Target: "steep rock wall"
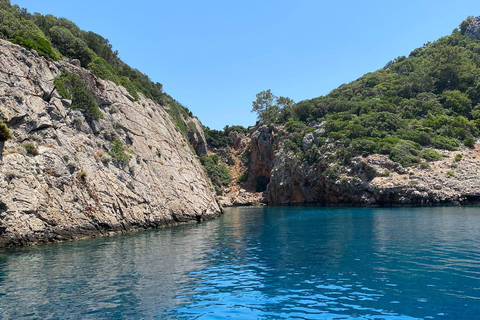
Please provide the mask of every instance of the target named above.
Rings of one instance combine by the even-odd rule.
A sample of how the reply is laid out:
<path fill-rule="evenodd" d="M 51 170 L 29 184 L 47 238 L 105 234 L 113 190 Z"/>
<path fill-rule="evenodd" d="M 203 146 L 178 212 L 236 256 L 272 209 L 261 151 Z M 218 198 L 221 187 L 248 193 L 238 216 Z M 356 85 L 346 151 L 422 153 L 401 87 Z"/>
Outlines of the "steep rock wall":
<path fill-rule="evenodd" d="M 167 108 L 157 105 L 140 94 L 139 100 L 135 101 L 124 88 L 95 77 L 88 71 L 66 62 L 53 62 L 19 46 L 0 40 L 0 117 L 11 129 L 14 138 L 0 144 L 0 246 L 22 245 L 65 240 L 144 228 L 172 225 L 184 222 L 211 219 L 221 212 L 211 190 L 207 177 L 184 137 L 177 129 L 168 114 Z M 82 112 L 70 108 L 71 101 L 61 98 L 56 91 L 49 97 L 54 86 L 52 81 L 63 71 L 74 72 L 88 83 L 101 109 L 104 119 L 88 121 Z M 128 164 L 120 165 L 114 163 L 108 153 L 112 146 L 112 141 L 117 138 L 124 143 L 131 158 Z M 33 145 L 38 151 L 38 156 L 27 152 L 26 144 Z"/>

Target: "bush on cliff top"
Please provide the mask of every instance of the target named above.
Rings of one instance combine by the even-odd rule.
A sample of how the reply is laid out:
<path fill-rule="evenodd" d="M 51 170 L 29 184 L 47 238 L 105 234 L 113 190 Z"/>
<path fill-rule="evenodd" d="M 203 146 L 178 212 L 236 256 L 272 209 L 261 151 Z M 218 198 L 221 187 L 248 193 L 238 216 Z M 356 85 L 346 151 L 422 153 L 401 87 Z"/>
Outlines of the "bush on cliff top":
<path fill-rule="evenodd" d="M 52 47 L 51 43 L 39 28 L 31 21 L 26 18 L 26 11 L 21 9 L 17 6 L 10 6 L 9 1 L 2 1 L 0 5 L 0 37 L 22 46 L 29 50 L 36 50 L 41 55 L 56 60 L 60 58 L 60 54 Z"/>
<path fill-rule="evenodd" d="M 247 134 L 247 128 L 240 125 L 235 125 L 231 126 L 227 125 L 222 129 L 224 130 L 219 130 L 211 129 L 208 127 L 203 127 L 208 146 L 211 148 L 223 148 L 233 143 L 232 139 L 228 136 L 232 132 L 237 132 L 243 134 Z"/>

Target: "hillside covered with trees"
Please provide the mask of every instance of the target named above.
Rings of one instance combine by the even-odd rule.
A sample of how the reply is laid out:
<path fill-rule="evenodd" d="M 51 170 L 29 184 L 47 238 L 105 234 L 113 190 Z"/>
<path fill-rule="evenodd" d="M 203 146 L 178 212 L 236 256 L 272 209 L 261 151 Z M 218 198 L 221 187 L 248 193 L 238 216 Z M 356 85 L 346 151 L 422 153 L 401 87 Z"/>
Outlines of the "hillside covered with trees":
<path fill-rule="evenodd" d="M 272 125 L 283 125 L 290 134 L 285 143 L 286 148 L 295 151 L 300 160 L 314 163 L 319 160 L 317 147 L 321 149 L 328 142 L 335 142 L 335 159 L 346 164 L 353 156 L 377 153 L 389 155 L 391 159 L 405 166 L 417 165 L 424 160 L 434 160 L 441 156 L 436 151 L 425 149 L 429 147 L 446 150 L 456 150 L 462 145 L 473 147 L 480 128 L 480 45 L 477 20 L 469 16 L 452 34 L 413 50 L 408 57 L 401 56 L 387 63 L 384 68 L 365 75 L 350 83 L 342 85 L 327 95 L 293 104 L 290 99 L 282 97 L 277 98 L 269 90 L 259 93 L 251 111 L 256 112 L 261 123 Z M 320 142 L 307 151 L 302 146 L 303 139 L 308 132 L 315 132 Z"/>
<path fill-rule="evenodd" d="M 81 30 L 75 23 L 65 18 L 58 18 L 52 15 L 43 15 L 39 13 L 30 14 L 25 8 L 21 8 L 17 5 L 11 5 L 10 0 L 0 0 L 0 38 L 20 45 L 30 50 L 35 50 L 42 56 L 55 60 L 59 60 L 65 58 L 78 60 L 81 66 L 88 69 L 94 74 L 102 79 L 109 80 L 125 87 L 134 99 L 138 99 L 139 92 L 161 105 L 168 106 L 170 115 L 174 118 L 179 129 L 184 133 L 187 129 L 182 118 L 187 118 L 192 116 L 191 112 L 163 91 L 162 84 L 152 82 L 147 75 L 129 66 L 118 57 L 118 52 L 113 50 L 108 40 L 93 32 Z"/>

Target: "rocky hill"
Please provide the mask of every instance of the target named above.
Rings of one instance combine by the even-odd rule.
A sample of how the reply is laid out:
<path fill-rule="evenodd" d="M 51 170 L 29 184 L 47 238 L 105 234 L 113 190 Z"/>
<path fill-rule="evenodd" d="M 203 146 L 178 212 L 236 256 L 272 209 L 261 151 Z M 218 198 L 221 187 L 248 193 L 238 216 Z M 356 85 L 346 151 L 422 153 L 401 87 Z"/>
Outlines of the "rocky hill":
<path fill-rule="evenodd" d="M 429 149 L 440 157 L 416 166 L 403 166 L 399 163 L 391 160 L 387 155 L 379 154 L 353 157 L 348 163 L 343 164 L 336 162 L 319 162 L 315 165 L 301 160 L 295 152 L 286 148 L 289 138 L 288 132 L 282 126 L 272 126 L 260 125 L 250 128 L 248 135 L 235 133 L 229 135 L 235 137 L 229 147 L 221 151 L 225 165 L 229 167 L 234 178 L 231 184 L 220 193 L 219 200 L 222 205 L 227 206 L 259 204 L 280 205 L 422 205 L 449 204 L 467 204 L 480 202 L 480 146 L 476 143 L 473 148 L 461 147 L 455 151 L 436 149 Z M 335 152 L 335 144 L 332 140 L 323 151 L 317 151 L 320 158 L 329 159 Z M 248 157 L 248 166 L 240 166 L 243 172 L 248 174 L 248 179 L 244 180 L 240 179 L 238 164 L 246 153 Z M 304 138 L 304 148 L 312 148 L 316 140 L 315 135 L 306 134 Z M 238 148 L 238 141 L 242 141 L 244 147 Z M 259 185 L 259 181 L 266 181 L 265 185 Z"/>
<path fill-rule="evenodd" d="M 238 151 L 222 157 L 225 164 L 239 162 L 228 160 L 230 156 L 248 158 L 242 175 L 233 181 L 241 184 L 239 192 L 230 184 L 222 196 L 222 204 L 244 204 L 258 201 L 274 205 L 297 204 L 346 204 L 369 205 L 473 203 L 480 201 L 479 152 L 478 140 L 480 132 L 480 17 L 469 17 L 452 34 L 413 50 L 408 57 L 402 56 L 387 63 L 384 68 L 367 74 L 332 91 L 328 95 L 295 103 L 289 98 L 276 96 L 269 90 L 259 92 L 251 110 L 257 113 L 259 121 L 244 138 L 249 146 L 240 156 Z M 212 137 L 220 145 L 225 143 L 220 132 Z M 233 138 L 228 146 L 221 149 L 228 150 L 235 143 Z M 230 135 L 229 130 L 224 130 L 223 136 Z M 256 194 L 263 190 L 262 199 Z"/>
<path fill-rule="evenodd" d="M 325 96 L 286 105 L 286 98 L 273 96 L 269 90 L 259 93 L 253 105 L 261 123 L 252 131 L 252 160 L 262 154 L 265 161 L 261 173 L 248 178 L 268 180 L 263 201 L 270 204 L 357 204 L 366 205 L 471 203 L 480 201 L 479 153 L 478 138 L 480 130 L 480 17 L 469 17 L 450 35 L 412 51 L 408 57 L 403 56 L 390 61 L 383 69 L 367 74 L 352 82 L 341 86 Z M 257 137 L 263 137 L 259 145 Z"/>
<path fill-rule="evenodd" d="M 11 138 L 0 144 L 0 246 L 8 246 L 41 243 L 141 229 L 209 219 L 217 216 L 220 212 L 209 181 L 185 135 L 169 114 L 170 109 L 148 99 L 140 92 L 134 98 L 124 87 L 98 77 L 80 66 L 78 61 L 55 61 L 4 40 L 0 40 L 0 119 L 7 125 Z M 190 119 L 190 137 L 198 153 L 206 152 L 200 125 L 196 119 Z M 98 109 L 83 109 L 78 107 L 79 102 L 75 95 L 79 89 L 88 91 Z M 73 80 L 61 88 L 61 76 Z M 74 100 L 64 97 L 70 92 Z"/>

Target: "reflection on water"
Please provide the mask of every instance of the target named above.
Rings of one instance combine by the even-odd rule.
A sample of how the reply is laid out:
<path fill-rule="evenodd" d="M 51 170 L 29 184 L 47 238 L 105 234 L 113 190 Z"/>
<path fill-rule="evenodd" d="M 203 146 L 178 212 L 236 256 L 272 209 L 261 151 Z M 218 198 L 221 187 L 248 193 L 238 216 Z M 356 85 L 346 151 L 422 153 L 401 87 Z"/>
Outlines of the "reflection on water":
<path fill-rule="evenodd" d="M 203 266 L 208 260 L 210 247 L 200 245 L 208 243 L 218 227 L 217 223 L 188 227 L 167 229 L 105 239 L 84 241 L 17 250 L 0 254 L 0 319 L 16 319 L 21 317 L 42 319 L 49 318 L 63 319 L 94 318 L 126 319 L 151 318 L 164 309 L 171 308 L 176 302 L 175 297 L 189 292 L 194 289 L 188 276 L 189 272 Z"/>
<path fill-rule="evenodd" d="M 476 208 L 398 208 L 392 209 L 368 208 L 232 208 L 220 219 L 206 223 L 124 236 L 0 252 L 0 318 L 4 319 L 151 319 L 156 317 L 176 319 L 291 319 L 477 319 L 480 312 L 480 210 Z"/>

